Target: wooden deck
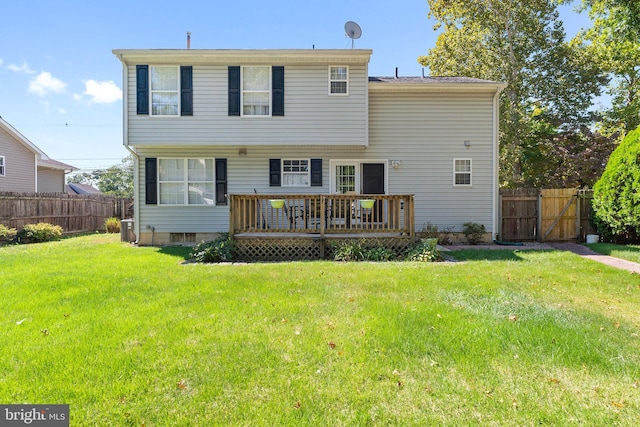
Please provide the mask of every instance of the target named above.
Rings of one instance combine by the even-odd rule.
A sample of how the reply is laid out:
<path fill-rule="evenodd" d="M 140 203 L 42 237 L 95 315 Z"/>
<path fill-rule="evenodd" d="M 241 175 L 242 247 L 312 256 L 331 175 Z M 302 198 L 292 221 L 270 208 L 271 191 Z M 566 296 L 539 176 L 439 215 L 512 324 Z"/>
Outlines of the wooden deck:
<path fill-rule="evenodd" d="M 413 195 L 284 195 L 280 194 L 254 195 L 230 195 L 230 234 L 235 240 L 239 257 L 248 260 L 269 260 L 323 259 L 331 256 L 331 249 L 335 243 L 350 239 L 363 239 L 371 246 L 383 246 L 396 250 L 401 250 L 412 244 L 415 238 Z"/>

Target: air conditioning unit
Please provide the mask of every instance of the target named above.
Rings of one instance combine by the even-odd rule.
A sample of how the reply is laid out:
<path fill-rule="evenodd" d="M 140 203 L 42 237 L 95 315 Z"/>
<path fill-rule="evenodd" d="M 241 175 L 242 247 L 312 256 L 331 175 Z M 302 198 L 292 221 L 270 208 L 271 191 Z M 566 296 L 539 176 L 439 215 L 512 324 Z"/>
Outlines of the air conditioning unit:
<path fill-rule="evenodd" d="M 125 219 L 121 221 L 120 225 L 121 237 L 121 242 L 132 242 L 136 240 L 134 229 L 134 219 Z"/>

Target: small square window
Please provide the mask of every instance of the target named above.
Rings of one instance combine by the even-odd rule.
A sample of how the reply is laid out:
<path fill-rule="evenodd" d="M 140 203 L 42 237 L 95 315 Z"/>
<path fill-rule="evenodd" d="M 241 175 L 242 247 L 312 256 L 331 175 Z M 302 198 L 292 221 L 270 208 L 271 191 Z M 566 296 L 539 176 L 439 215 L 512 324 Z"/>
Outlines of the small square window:
<path fill-rule="evenodd" d="M 471 186 L 472 182 L 471 178 L 472 168 L 472 163 L 471 159 L 454 159 L 454 186 Z"/>
<path fill-rule="evenodd" d="M 307 158 L 303 160 L 282 160 L 282 186 L 295 187 L 306 187 L 310 185 L 310 162 Z"/>
<path fill-rule="evenodd" d="M 349 71 L 347 66 L 329 66 L 329 95 L 348 95 L 348 71 Z"/>

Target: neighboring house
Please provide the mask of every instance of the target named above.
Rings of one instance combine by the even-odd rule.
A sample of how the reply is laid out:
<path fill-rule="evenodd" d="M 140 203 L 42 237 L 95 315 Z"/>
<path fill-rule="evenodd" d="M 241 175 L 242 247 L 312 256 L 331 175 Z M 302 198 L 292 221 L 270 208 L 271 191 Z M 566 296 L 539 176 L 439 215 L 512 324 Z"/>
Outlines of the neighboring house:
<path fill-rule="evenodd" d="M 70 184 L 65 185 L 65 193 L 82 195 L 95 194 L 102 194 L 101 191 L 92 186 L 88 184 L 72 183 L 68 183 Z"/>
<path fill-rule="evenodd" d="M 372 50 L 113 50 L 124 67 L 124 146 L 135 154 L 135 233 L 141 244 L 174 242 L 173 236 L 182 234 L 185 240 L 199 241 L 229 230 L 230 214 L 227 195 L 274 194 L 345 194 L 414 195 L 415 231 L 420 231 L 426 224 L 461 229 L 463 223 L 472 221 L 485 225 L 489 238 L 498 232 L 498 97 L 504 83 L 457 77 L 392 78 L 367 76 Z"/>
<path fill-rule="evenodd" d="M 47 155 L 8 123 L 0 117 L 0 191 L 21 192 L 64 192 L 65 174 L 77 169 L 70 165 L 50 159 Z"/>

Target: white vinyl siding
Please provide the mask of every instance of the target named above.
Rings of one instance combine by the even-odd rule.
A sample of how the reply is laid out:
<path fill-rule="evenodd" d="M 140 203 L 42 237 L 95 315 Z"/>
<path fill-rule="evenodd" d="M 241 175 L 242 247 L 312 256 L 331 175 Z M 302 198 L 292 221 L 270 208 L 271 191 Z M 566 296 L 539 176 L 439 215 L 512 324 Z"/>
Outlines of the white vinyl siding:
<path fill-rule="evenodd" d="M 493 216 L 493 93 L 452 93 L 370 93 L 370 143 L 366 154 L 373 158 L 385 158 L 403 162 L 396 168 L 389 167 L 388 194 L 415 194 L 415 219 L 418 232 L 427 221 L 442 228 L 452 227 L 459 232 L 464 222 L 475 222 L 483 224 L 491 231 Z M 472 186 L 458 186 L 452 191 L 453 159 L 472 159 Z M 464 141 L 473 141 L 470 147 L 465 146 Z"/>
<path fill-rule="evenodd" d="M 329 66 L 329 95 L 340 95 L 345 96 L 349 95 L 349 66 Z"/>
<path fill-rule="evenodd" d="M 128 66 L 128 144 L 133 147 L 154 146 L 218 146 L 235 145 L 248 147 L 267 145 L 294 146 L 366 146 L 368 141 L 367 69 L 365 65 L 349 65 L 349 97 L 327 97 L 327 65 L 290 65 L 284 62 L 285 72 L 285 115 L 277 118 L 253 117 L 248 121 L 228 116 L 228 65 L 193 65 L 193 116 L 181 116 L 179 121 L 171 117 L 150 117 L 136 114 L 136 91 L 135 66 Z"/>
<path fill-rule="evenodd" d="M 180 78 L 179 67 L 175 66 L 150 66 L 150 90 L 151 116 L 179 116 L 180 110 Z"/>
<path fill-rule="evenodd" d="M 463 186 L 472 186 L 472 159 L 453 159 L 453 185 L 458 187 Z"/>
<path fill-rule="evenodd" d="M 441 228 L 452 227 L 459 231 L 465 222 L 477 222 L 485 225 L 489 231 L 492 221 L 492 95 L 484 93 L 397 94 L 371 93 L 370 98 L 370 146 L 364 151 L 359 147 L 246 146 L 247 155 L 238 156 L 239 148 L 245 145 L 215 147 L 217 157 L 228 159 L 228 194 L 282 194 L 327 194 L 331 192 L 331 160 L 342 162 L 352 159 L 358 162 L 377 161 L 382 159 L 403 161 L 398 168 L 387 167 L 387 194 L 415 194 L 415 224 L 418 232 L 428 221 Z M 144 204 L 144 162 L 140 162 L 139 198 L 140 232 L 146 232 L 146 224 L 155 227 L 156 232 L 181 232 L 185 233 L 226 232 L 229 226 L 229 206 L 158 206 Z M 292 159 L 297 152 L 307 157 L 323 159 L 323 187 L 269 187 L 269 158 Z M 179 157 L 204 158 L 211 155 L 211 147 L 184 146 L 176 144 L 172 147 L 140 147 L 138 153 L 142 157 L 175 158 Z M 461 187 L 452 192 L 452 162 L 453 158 L 473 158 L 473 187 Z M 472 140 L 472 146 L 468 148 L 464 146 L 464 140 Z"/>

